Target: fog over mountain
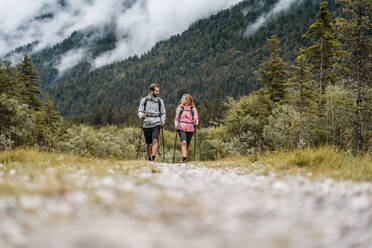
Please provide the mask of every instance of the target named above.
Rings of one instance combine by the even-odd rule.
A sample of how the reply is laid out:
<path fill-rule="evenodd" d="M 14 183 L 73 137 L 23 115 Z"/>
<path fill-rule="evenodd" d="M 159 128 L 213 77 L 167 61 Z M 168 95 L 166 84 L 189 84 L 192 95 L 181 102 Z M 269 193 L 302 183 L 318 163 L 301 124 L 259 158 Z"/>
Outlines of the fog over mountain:
<path fill-rule="evenodd" d="M 296 0 L 279 0 L 276 4 L 272 10 L 267 13 L 264 14 L 257 18 L 256 22 L 252 24 L 247 27 L 245 32 L 245 36 L 249 36 L 251 34 L 255 33 L 258 29 L 264 25 L 269 18 L 271 18 L 282 11 L 284 11 L 288 9 Z M 298 1 L 296 2 L 301 2 L 302 0 Z"/>
<path fill-rule="evenodd" d="M 90 30 L 94 34 L 88 38 L 93 40 L 103 36 L 109 32 L 115 32 L 117 39 L 116 48 L 97 57 L 92 63 L 96 67 L 124 59 L 133 55 L 140 55 L 149 50 L 157 42 L 170 37 L 187 29 L 191 23 L 238 3 L 243 0 L 199 0 L 195 1 L 185 0 L 63 0 L 54 1 L 50 0 L 20 0 L 14 1 L 0 0 L 0 56 L 4 55 L 13 49 L 34 42 L 39 41 L 32 52 L 36 52 L 60 42 L 68 37 L 76 30 L 85 31 Z M 72 66 L 87 55 L 87 47 L 74 51 L 70 51 L 64 55 L 58 65 L 58 69 L 62 71 Z"/>

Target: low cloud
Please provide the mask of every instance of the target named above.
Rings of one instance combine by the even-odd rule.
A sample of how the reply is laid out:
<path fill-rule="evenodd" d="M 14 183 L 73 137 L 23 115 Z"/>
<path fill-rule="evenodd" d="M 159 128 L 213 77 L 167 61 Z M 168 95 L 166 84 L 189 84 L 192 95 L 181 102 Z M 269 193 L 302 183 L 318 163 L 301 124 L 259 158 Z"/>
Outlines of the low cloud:
<path fill-rule="evenodd" d="M 281 0 L 277 3 L 276 3 L 273 9 L 267 13 L 264 14 L 257 18 L 257 20 L 252 24 L 247 27 L 244 34 L 246 36 L 253 34 L 266 23 L 269 19 L 273 17 L 277 14 L 283 11 L 288 10 L 290 6 L 298 0 Z"/>
<path fill-rule="evenodd" d="M 101 55 L 92 63 L 96 67 L 124 59 L 134 55 L 140 55 L 151 49 L 156 42 L 166 39 L 187 29 L 191 23 L 238 3 L 243 0 L 200 0 L 196 1 L 184 0 L 62 0 L 55 1 L 47 0 L 22 0 L 12 1 L 0 0 L 1 5 L 0 12 L 0 57 L 18 47 L 38 41 L 32 52 L 37 52 L 60 42 L 67 38 L 75 31 L 95 30 L 91 39 L 104 36 L 108 30 L 115 32 L 117 39 L 116 48 Z M 68 69 L 68 62 L 74 63 L 85 56 L 90 43 L 86 42 L 86 47 L 66 53 L 58 63 L 58 69 L 62 71 Z"/>
<path fill-rule="evenodd" d="M 86 52 L 88 51 L 83 48 L 79 49 L 76 49 L 68 51 L 67 53 L 63 55 L 56 67 L 60 73 L 62 73 L 78 64 L 81 61 L 86 57 L 88 53 Z"/>

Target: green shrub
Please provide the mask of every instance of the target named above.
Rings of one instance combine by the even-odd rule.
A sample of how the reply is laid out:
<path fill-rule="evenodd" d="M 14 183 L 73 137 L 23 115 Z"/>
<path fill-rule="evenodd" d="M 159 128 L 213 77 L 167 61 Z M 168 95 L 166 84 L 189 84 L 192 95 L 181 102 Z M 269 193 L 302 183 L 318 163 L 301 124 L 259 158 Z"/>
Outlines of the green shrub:
<path fill-rule="evenodd" d="M 2 151 L 11 149 L 14 143 L 14 141 L 10 140 L 12 139 L 8 137 L 4 134 L 0 134 L 0 150 Z"/>
<path fill-rule="evenodd" d="M 207 139 L 202 141 L 200 145 L 200 159 L 203 160 L 214 160 L 226 157 L 232 155 L 237 155 L 236 150 L 231 142 L 224 142 L 217 138 L 215 139 Z"/>
<path fill-rule="evenodd" d="M 63 141 L 59 142 L 57 149 L 64 152 L 93 157 L 108 158 L 133 159 L 135 158 L 135 133 L 132 128 L 120 129 L 114 126 L 106 127 L 99 129 L 81 125 L 83 126 L 74 126 L 68 129 Z"/>
<path fill-rule="evenodd" d="M 298 140 L 299 118 L 299 113 L 295 110 L 293 106 L 289 105 L 281 105 L 273 109 L 272 114 L 268 119 L 268 124 L 264 128 L 264 132 L 263 136 L 266 141 L 271 149 L 293 149 L 297 147 Z"/>
<path fill-rule="evenodd" d="M 17 99 L 9 97 L 4 94 L 0 94 L 0 118 L 1 116 L 0 128 L 2 137 L 3 144 L 3 148 L 12 148 L 17 146 L 21 146 L 34 145 L 36 138 L 36 129 L 35 118 L 30 110 L 27 105 L 20 103 Z"/>

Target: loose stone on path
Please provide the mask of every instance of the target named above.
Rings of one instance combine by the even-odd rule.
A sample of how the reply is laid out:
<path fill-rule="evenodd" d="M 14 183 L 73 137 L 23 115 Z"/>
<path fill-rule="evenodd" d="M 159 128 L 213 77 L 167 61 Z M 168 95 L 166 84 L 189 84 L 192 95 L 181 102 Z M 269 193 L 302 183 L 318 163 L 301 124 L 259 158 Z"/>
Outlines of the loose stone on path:
<path fill-rule="evenodd" d="M 275 175 L 244 174 L 240 169 L 208 168 L 195 164 L 177 164 L 151 163 L 151 167 L 145 167 L 128 174 L 120 174 L 120 168 L 108 169 L 108 175 L 102 176 L 80 173 L 84 179 L 78 189 L 60 194 L 38 194 L 26 193 L 20 196 L 0 197 L 0 247 L 54 248 L 135 247 L 181 247 L 219 248 L 234 247 L 291 247 L 295 248 L 332 247 L 358 247 L 367 248 L 372 247 L 372 183 L 336 182 L 330 179 L 319 181 L 310 181 L 305 177 L 295 176 L 277 179 Z"/>

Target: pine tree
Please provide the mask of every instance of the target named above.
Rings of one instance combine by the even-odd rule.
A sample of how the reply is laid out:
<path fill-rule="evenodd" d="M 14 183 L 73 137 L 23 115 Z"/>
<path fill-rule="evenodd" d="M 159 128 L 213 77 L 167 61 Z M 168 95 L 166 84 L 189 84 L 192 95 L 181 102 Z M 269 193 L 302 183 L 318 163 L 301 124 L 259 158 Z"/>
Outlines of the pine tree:
<path fill-rule="evenodd" d="M 300 118 L 298 140 L 299 145 L 303 143 L 302 130 L 303 132 L 303 120 L 305 115 L 310 115 L 314 112 L 313 109 L 314 103 L 317 96 L 318 95 L 314 87 L 315 81 L 310 79 L 312 78 L 311 66 L 308 65 L 304 56 L 301 55 L 296 58 L 296 65 L 293 65 L 292 68 L 293 70 L 291 74 L 292 76 L 289 80 L 290 85 L 292 86 L 294 90 L 298 92 L 294 101 L 294 106 L 297 107 L 300 114 Z"/>
<path fill-rule="evenodd" d="M 58 114 L 54 107 L 54 104 L 48 95 L 44 101 L 43 101 L 39 111 L 35 112 L 36 120 L 38 134 L 37 141 L 39 145 L 45 145 L 49 148 L 53 147 L 55 141 L 61 133 L 62 119 Z"/>
<path fill-rule="evenodd" d="M 40 95 L 39 82 L 39 77 L 37 72 L 34 68 L 30 57 L 26 53 L 23 58 L 22 62 L 16 66 L 17 67 L 19 86 L 21 89 L 21 95 L 23 102 L 29 105 L 31 109 L 36 110 L 40 109 L 41 105 Z"/>
<path fill-rule="evenodd" d="M 211 103 L 210 102 L 210 107 L 208 110 L 208 111 L 210 114 L 211 119 L 208 124 L 212 126 L 218 126 L 222 124 L 227 110 L 227 105 L 226 107 L 225 101 L 222 97 L 222 93 L 220 88 L 216 88 L 215 91 L 215 97 Z"/>
<path fill-rule="evenodd" d="M 314 23 L 310 25 L 309 30 L 302 36 L 315 40 L 316 43 L 307 48 L 302 50 L 302 52 L 310 62 L 318 82 L 319 92 L 322 97 L 325 93 L 326 87 L 331 84 L 334 84 L 337 78 L 334 72 L 334 64 L 336 59 L 342 54 L 340 50 L 340 43 L 336 39 L 334 33 L 334 19 L 327 9 L 327 2 L 321 2 L 319 12 Z M 320 99 L 319 104 L 319 111 L 321 114 L 324 102 Z"/>
<path fill-rule="evenodd" d="M 257 98 L 256 106 L 252 109 L 256 110 L 251 115 L 258 121 L 258 125 L 256 127 L 255 132 L 258 139 L 258 152 L 262 154 L 264 143 L 264 139 L 263 134 L 265 125 L 267 125 L 268 121 L 268 117 L 270 116 L 271 112 L 271 106 L 270 99 L 266 96 L 270 96 L 271 95 L 267 93 L 265 89 L 261 89 L 256 92 Z"/>
<path fill-rule="evenodd" d="M 3 63 L 0 59 L 0 94 L 3 93 L 10 97 L 18 97 L 19 95 L 19 87 L 17 87 L 17 84 L 15 75 L 15 71 L 10 62 L 7 62 Z"/>
<path fill-rule="evenodd" d="M 355 150 L 359 152 L 363 150 L 363 132 L 362 128 L 363 118 L 372 121 L 365 117 L 372 115 L 371 105 L 366 102 L 367 91 L 372 88 L 372 60 L 371 56 L 372 52 L 372 16 L 372 2 L 369 0 L 339 0 L 345 7 L 342 9 L 344 17 L 337 20 L 340 28 L 340 38 L 344 41 L 343 45 L 347 53 L 345 61 L 346 67 L 349 68 L 347 76 L 353 87 L 356 92 L 355 129 L 354 134 L 356 142 L 355 143 Z"/>
<path fill-rule="evenodd" d="M 54 126 L 52 125 L 59 122 L 62 120 L 58 113 L 55 109 L 54 104 L 51 100 L 49 96 L 46 96 L 46 100 L 44 101 L 42 109 L 45 114 L 46 117 L 45 122 L 44 124 L 48 126 Z"/>
<path fill-rule="evenodd" d="M 254 72 L 256 75 L 258 80 L 264 88 L 265 88 L 269 95 L 270 100 L 275 104 L 277 104 L 285 102 L 287 85 L 286 84 L 285 77 L 288 73 L 284 68 L 288 65 L 280 58 L 278 49 L 279 41 L 275 35 L 272 35 L 268 40 L 268 45 L 270 49 L 270 57 L 263 61 L 261 68 Z"/>

